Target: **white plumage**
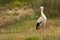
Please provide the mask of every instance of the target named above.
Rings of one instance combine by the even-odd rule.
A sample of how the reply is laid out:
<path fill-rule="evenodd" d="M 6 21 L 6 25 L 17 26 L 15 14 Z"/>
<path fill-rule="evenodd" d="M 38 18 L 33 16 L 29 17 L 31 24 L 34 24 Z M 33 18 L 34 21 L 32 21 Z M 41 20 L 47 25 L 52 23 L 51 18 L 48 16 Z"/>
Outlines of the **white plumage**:
<path fill-rule="evenodd" d="M 39 17 L 37 21 L 36 30 L 40 29 L 39 28 L 39 26 L 43 26 L 43 28 L 46 24 L 46 20 L 47 20 L 46 16 L 43 12 L 44 7 L 42 5 L 40 8 L 41 12 L 41 16 Z"/>

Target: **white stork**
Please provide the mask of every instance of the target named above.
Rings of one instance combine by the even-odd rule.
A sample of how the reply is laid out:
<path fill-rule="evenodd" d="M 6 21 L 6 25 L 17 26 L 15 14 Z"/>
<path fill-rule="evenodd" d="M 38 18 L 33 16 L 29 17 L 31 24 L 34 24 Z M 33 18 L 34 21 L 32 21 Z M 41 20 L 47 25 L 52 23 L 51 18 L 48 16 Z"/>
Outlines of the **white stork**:
<path fill-rule="evenodd" d="M 40 28 L 41 26 L 43 31 L 44 26 L 45 28 L 47 18 L 46 17 L 46 16 L 43 12 L 44 7 L 42 5 L 39 9 L 41 10 L 41 15 L 38 19 L 37 21 L 36 30 L 38 30 L 40 25 Z"/>

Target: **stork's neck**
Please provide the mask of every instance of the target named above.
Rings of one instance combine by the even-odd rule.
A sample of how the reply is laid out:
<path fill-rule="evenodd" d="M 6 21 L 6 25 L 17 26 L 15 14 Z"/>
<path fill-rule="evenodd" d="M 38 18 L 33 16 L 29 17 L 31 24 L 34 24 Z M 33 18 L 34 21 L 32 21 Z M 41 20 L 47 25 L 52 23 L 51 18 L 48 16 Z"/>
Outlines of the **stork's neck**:
<path fill-rule="evenodd" d="M 46 17 L 44 13 L 43 14 L 43 9 L 41 7 L 41 17 L 44 19 L 42 20 L 46 20 Z"/>
<path fill-rule="evenodd" d="M 46 17 L 44 13 L 43 14 L 43 9 L 41 9 L 41 17 L 45 19 L 43 20 L 46 20 Z"/>
<path fill-rule="evenodd" d="M 44 15 L 43 10 L 42 8 L 41 11 L 41 15 Z"/>

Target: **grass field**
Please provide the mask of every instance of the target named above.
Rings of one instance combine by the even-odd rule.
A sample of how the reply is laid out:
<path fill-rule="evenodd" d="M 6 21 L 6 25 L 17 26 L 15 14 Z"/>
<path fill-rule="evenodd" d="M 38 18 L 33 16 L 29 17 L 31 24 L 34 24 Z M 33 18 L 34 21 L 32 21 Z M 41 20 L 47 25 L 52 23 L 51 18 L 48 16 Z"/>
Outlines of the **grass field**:
<path fill-rule="evenodd" d="M 0 38 L 0 40 L 40 40 L 41 36 L 40 35 L 40 31 L 35 29 L 36 24 L 36 20 L 26 20 L 24 21 L 22 20 L 17 22 L 13 24 L 12 24 L 7 27 L 5 28 L 7 29 L 3 28 L 1 29 Z M 60 19 L 48 19 L 46 28 L 44 30 L 44 40 L 60 40 Z"/>
<path fill-rule="evenodd" d="M 44 1 L 40 0 L 29 0 L 31 1 L 27 0 L 12 0 L 14 1 L 10 0 L 10 1 L 7 0 L 3 1 L 5 0 L 0 0 L 0 5 L 1 3 L 0 8 L 0 40 L 43 40 L 41 39 L 46 40 L 60 40 L 60 6 L 59 2 L 60 4 L 59 0 L 50 0 L 52 1 L 49 0 L 45 0 L 47 1 L 43 0 Z M 40 32 L 40 30 L 36 30 L 36 22 L 38 18 L 41 14 L 39 10 L 38 12 L 39 8 L 38 10 L 39 6 L 40 6 L 43 5 L 45 9 L 44 13 L 46 14 L 47 18 L 47 24 L 45 28 L 44 29 L 43 33 Z M 11 4 L 11 8 L 10 6 Z"/>

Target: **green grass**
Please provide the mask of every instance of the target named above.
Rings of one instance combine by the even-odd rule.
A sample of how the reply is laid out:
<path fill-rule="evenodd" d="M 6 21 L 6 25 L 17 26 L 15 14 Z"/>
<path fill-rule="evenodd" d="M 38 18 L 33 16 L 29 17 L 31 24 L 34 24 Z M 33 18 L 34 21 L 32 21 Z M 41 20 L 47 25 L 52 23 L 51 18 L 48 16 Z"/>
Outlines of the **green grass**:
<path fill-rule="evenodd" d="M 28 21 L 24 20 L 26 21 L 21 22 L 23 21 L 20 21 L 5 28 L 2 29 L 4 30 L 0 33 L 0 37 L 1 39 L 0 40 L 40 40 L 41 36 L 40 35 L 40 31 L 36 31 L 35 27 L 36 25 L 36 20 L 26 20 Z M 60 40 L 60 27 L 58 27 L 60 24 L 58 23 L 60 23 L 59 19 L 57 20 L 49 20 L 51 19 L 48 20 L 49 26 L 48 23 L 46 29 L 45 27 L 44 36 L 45 34 L 44 40 Z M 53 30 L 48 27 L 51 26 L 52 26 Z M 57 27 L 55 26 L 54 25 L 57 24 Z M 53 25 L 51 25 L 51 21 L 52 23 Z M 56 22 L 57 22 L 57 23 L 56 24 Z M 54 26 L 54 27 L 53 28 L 53 26 Z M 55 29 L 55 27 L 56 27 L 56 28 Z"/>
<path fill-rule="evenodd" d="M 40 38 L 36 36 L 31 36 L 33 37 L 28 37 L 23 40 L 40 40 Z"/>
<path fill-rule="evenodd" d="M 19 20 L 14 20 L 16 21 L 12 24 L 11 24 L 8 26 L 1 29 L 0 37 L 1 39 L 0 40 L 40 40 L 42 36 L 41 37 L 41 32 L 38 30 L 37 32 L 36 27 L 36 22 L 37 18 L 33 17 L 35 18 L 31 17 L 33 15 L 26 15 L 22 17 L 21 16 Z M 60 19 L 48 19 L 47 24 L 47 25 L 44 30 L 44 40 L 60 40 Z M 50 28 L 51 27 L 53 28 Z"/>

